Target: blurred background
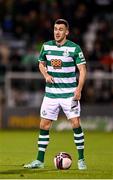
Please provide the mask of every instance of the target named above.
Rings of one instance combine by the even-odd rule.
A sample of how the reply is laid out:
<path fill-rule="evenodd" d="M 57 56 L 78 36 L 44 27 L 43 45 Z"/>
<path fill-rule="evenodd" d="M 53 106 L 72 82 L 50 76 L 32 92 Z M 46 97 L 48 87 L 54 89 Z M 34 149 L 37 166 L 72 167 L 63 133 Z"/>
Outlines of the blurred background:
<path fill-rule="evenodd" d="M 54 21 L 58 18 L 64 18 L 70 23 L 70 32 L 69 39 L 80 45 L 83 51 L 87 61 L 87 67 L 88 73 L 86 82 L 82 94 L 81 104 L 82 108 L 81 114 L 83 127 L 92 130 L 100 130 L 113 131 L 113 7 L 113 0 L 38 0 L 0 0 L 0 128 L 35 128 L 39 127 L 39 119 L 40 121 L 39 113 L 40 107 L 44 93 L 45 82 L 39 71 L 37 59 L 40 51 L 41 45 L 46 41 L 53 39 L 53 27 Z M 54 126 L 57 130 L 70 129 L 70 127 L 63 113 L 61 112 L 58 122 Z"/>

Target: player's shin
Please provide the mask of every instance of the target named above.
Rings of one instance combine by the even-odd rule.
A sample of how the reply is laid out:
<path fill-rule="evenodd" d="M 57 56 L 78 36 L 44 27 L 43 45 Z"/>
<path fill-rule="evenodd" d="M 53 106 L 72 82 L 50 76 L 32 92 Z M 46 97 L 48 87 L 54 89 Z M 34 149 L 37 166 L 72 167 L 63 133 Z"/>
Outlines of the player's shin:
<path fill-rule="evenodd" d="M 84 159 L 84 135 L 81 127 L 77 127 L 79 128 L 75 128 L 73 129 L 74 133 L 74 142 L 76 145 L 78 152 L 78 159 L 81 160 L 79 159 Z"/>
<path fill-rule="evenodd" d="M 40 129 L 40 132 L 38 140 L 38 151 L 37 160 L 38 160 L 42 162 L 44 162 L 44 158 L 46 149 L 48 144 L 49 144 L 49 130 Z"/>

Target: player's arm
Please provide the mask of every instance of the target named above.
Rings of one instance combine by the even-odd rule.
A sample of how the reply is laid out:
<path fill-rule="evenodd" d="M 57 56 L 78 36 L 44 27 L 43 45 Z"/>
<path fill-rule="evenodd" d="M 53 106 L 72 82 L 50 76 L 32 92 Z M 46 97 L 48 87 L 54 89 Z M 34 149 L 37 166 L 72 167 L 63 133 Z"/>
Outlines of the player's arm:
<path fill-rule="evenodd" d="M 79 72 L 78 86 L 76 88 L 74 93 L 74 97 L 76 100 L 80 100 L 81 98 L 81 93 L 85 82 L 86 76 L 86 61 L 82 51 L 80 47 L 81 46 L 77 46 L 77 48 L 75 50 L 75 62 L 78 68 Z"/>
<path fill-rule="evenodd" d="M 41 49 L 40 54 L 38 58 L 39 64 L 39 69 L 42 74 L 44 77 L 46 81 L 46 82 L 51 83 L 55 82 L 53 81 L 53 77 L 51 76 L 47 73 L 46 62 L 46 56 L 44 48 L 44 43 Z"/>
<path fill-rule="evenodd" d="M 79 72 L 78 86 L 77 87 L 74 93 L 74 99 L 79 100 L 81 99 L 81 94 L 86 78 L 86 71 L 87 73 L 86 69 L 86 65 L 84 64 L 79 64 L 81 65 L 77 65 Z"/>
<path fill-rule="evenodd" d="M 44 77 L 46 81 L 46 82 L 50 83 L 54 83 L 54 80 L 52 76 L 47 73 L 47 70 L 46 65 L 44 61 L 40 61 L 39 64 L 39 69 L 42 74 Z"/>

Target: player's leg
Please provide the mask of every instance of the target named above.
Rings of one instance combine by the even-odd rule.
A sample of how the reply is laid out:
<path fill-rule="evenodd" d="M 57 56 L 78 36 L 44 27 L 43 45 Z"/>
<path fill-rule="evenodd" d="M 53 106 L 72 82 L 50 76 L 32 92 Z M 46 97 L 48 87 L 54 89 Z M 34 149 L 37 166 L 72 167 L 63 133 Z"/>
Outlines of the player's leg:
<path fill-rule="evenodd" d="M 48 119 L 41 118 L 40 125 L 40 131 L 38 141 L 38 152 L 37 159 L 33 161 L 30 163 L 24 165 L 24 168 L 43 168 L 44 166 L 44 159 L 45 153 L 47 146 L 49 143 L 49 130 L 52 124 L 52 121 Z"/>
<path fill-rule="evenodd" d="M 74 134 L 74 142 L 76 145 L 78 152 L 78 169 L 83 170 L 81 169 L 85 169 L 87 168 L 85 164 L 84 157 L 84 134 L 80 124 L 80 117 L 75 117 L 70 119 L 71 121 L 72 126 Z"/>
<path fill-rule="evenodd" d="M 38 140 L 38 149 L 37 160 L 38 160 L 43 163 L 44 161 L 45 152 L 47 147 L 49 143 L 49 131 L 52 124 L 52 120 L 48 120 L 48 119 L 41 118 L 40 126 L 40 130 Z"/>
<path fill-rule="evenodd" d="M 41 116 L 40 126 L 40 130 L 38 140 L 38 150 L 37 159 L 34 161 L 28 164 L 24 165 L 25 168 L 43 168 L 44 166 L 44 160 L 46 149 L 49 143 L 49 131 L 53 121 L 56 120 L 57 120 L 58 115 L 59 111 L 59 104 L 57 100 L 56 99 L 52 99 L 45 97 L 42 103 L 40 114 Z"/>
<path fill-rule="evenodd" d="M 73 128 L 74 136 L 74 142 L 76 145 L 78 152 L 78 168 L 81 169 L 86 169 L 86 166 L 84 160 L 84 136 L 80 123 L 80 102 L 78 101 L 73 101 L 72 98 L 68 98 L 63 101 L 61 101 L 61 105 L 63 110 L 67 117 L 71 122 L 72 128 Z"/>

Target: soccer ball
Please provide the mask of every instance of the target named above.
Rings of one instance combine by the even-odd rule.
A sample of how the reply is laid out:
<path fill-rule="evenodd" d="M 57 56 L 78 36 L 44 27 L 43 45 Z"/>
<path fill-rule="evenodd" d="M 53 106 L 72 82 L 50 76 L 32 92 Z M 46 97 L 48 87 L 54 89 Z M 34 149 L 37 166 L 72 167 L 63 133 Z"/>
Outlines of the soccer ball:
<path fill-rule="evenodd" d="M 61 152 L 57 154 L 54 158 L 54 164 L 57 169 L 63 169 L 61 170 L 65 169 L 63 170 L 68 169 L 70 168 L 72 163 L 72 159 L 70 155 L 68 153 L 64 152 Z"/>

